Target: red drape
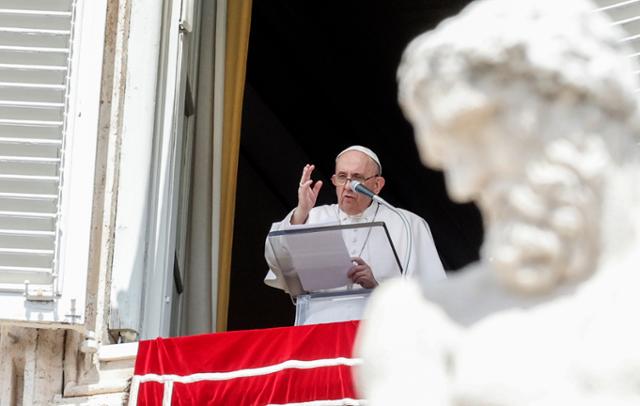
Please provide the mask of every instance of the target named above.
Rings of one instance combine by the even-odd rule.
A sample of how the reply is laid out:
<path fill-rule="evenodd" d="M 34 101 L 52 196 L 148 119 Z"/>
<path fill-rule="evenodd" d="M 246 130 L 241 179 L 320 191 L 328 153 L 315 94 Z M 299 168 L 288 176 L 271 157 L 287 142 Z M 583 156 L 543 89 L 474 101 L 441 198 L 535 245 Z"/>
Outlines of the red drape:
<path fill-rule="evenodd" d="M 173 382 L 171 405 L 260 405 L 297 403 L 323 400 L 356 399 L 351 374 L 351 365 L 358 362 L 352 358 L 352 348 L 358 321 L 345 322 L 258 330 L 240 331 L 144 341 L 140 342 L 135 368 L 134 387 L 136 379 L 142 382 L 137 389 L 138 405 L 161 405 L 167 385 L 152 380 Z"/>

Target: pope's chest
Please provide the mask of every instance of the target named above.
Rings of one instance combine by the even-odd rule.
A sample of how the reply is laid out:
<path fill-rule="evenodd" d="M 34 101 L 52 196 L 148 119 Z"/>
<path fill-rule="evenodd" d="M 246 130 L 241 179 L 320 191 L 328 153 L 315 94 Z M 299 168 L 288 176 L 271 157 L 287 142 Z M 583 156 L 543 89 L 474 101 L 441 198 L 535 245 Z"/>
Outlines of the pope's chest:
<path fill-rule="evenodd" d="M 349 228 L 342 231 L 343 238 L 350 256 L 361 256 L 368 251 L 368 243 L 371 238 L 371 227 L 363 226 L 364 227 Z M 346 219 L 348 220 L 341 219 L 342 224 L 354 225 L 364 223 L 368 223 L 368 219 Z"/>

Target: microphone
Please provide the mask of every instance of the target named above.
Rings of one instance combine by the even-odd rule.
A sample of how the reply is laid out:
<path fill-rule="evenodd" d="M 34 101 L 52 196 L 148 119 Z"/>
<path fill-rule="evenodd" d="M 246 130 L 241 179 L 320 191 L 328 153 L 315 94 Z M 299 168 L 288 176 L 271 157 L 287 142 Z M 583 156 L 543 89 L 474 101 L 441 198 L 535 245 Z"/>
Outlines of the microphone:
<path fill-rule="evenodd" d="M 358 193 L 362 194 L 385 206 L 400 217 L 404 225 L 406 238 L 408 242 L 408 248 L 404 268 L 400 269 L 403 276 L 408 272 L 408 267 L 412 252 L 412 232 L 410 224 L 404 214 L 389 203 L 362 184 L 360 181 L 354 180 L 350 180 L 350 185 L 351 189 Z"/>
<path fill-rule="evenodd" d="M 360 181 L 354 180 L 350 180 L 350 185 L 351 187 L 354 191 L 367 196 L 368 197 L 372 199 L 377 200 L 376 197 L 378 197 L 375 193 L 362 184 Z"/>

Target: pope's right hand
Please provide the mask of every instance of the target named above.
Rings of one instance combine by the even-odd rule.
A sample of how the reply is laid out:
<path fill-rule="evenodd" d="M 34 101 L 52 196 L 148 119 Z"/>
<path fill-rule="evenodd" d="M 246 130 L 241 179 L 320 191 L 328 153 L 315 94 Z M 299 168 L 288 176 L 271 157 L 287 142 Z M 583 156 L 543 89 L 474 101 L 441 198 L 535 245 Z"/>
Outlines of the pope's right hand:
<path fill-rule="evenodd" d="M 323 183 L 321 180 L 315 182 L 311 179 L 311 175 L 316 166 L 307 163 L 303 169 L 301 178 L 299 183 L 298 194 L 298 204 L 291 219 L 291 224 L 301 224 L 305 223 L 308 217 L 310 210 L 315 206 L 318 194 Z"/>

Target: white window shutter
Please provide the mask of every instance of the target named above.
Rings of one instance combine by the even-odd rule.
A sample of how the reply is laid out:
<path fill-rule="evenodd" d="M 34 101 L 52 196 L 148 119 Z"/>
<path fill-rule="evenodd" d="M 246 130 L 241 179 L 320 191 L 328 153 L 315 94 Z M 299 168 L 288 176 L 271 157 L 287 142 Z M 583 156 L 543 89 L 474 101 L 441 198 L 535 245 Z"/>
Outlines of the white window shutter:
<path fill-rule="evenodd" d="M 51 290 L 54 278 L 58 192 L 60 183 L 60 163 L 67 82 L 68 58 L 70 52 L 71 0 L 40 4 L 44 9 L 33 9 L 34 3 L 13 1 L 5 2 L 0 10 L 0 284 L 24 284 L 25 280 Z"/>
<path fill-rule="evenodd" d="M 3 0 L 0 4 L 0 319 L 34 322 L 82 323 L 86 287 L 87 255 L 81 250 L 88 251 L 90 211 L 93 178 L 79 192 L 79 177 L 74 173 L 76 154 L 93 176 L 97 130 L 97 115 L 89 113 L 92 108 L 97 111 L 99 98 L 91 96 L 93 86 L 99 88 L 101 59 L 96 73 L 86 74 L 83 70 L 96 68 L 82 62 L 87 41 L 103 38 L 104 22 L 100 34 L 87 32 L 85 19 L 93 20 L 90 15 L 85 16 L 84 1 L 66 0 Z M 86 241 L 75 247 L 82 262 L 70 269 L 65 256 L 65 245 L 81 234 Z M 67 200 L 75 197 L 81 199 L 72 206 L 79 211 L 74 214 L 88 218 L 71 222 L 64 211 L 71 208 Z M 90 76 L 95 82 L 85 90 L 82 85 Z M 87 130 L 93 127 L 93 131 L 78 133 L 79 128 Z M 86 150 L 79 154 L 78 146 L 83 146 Z M 86 111 L 88 118 L 77 119 Z M 86 227 L 83 231 L 73 230 L 74 227 Z M 96 107 L 87 106 L 91 98 Z M 100 17 L 100 11 L 94 11 L 94 16 Z M 99 22 L 93 30 L 101 30 Z M 101 51 L 101 39 L 97 48 Z"/>

